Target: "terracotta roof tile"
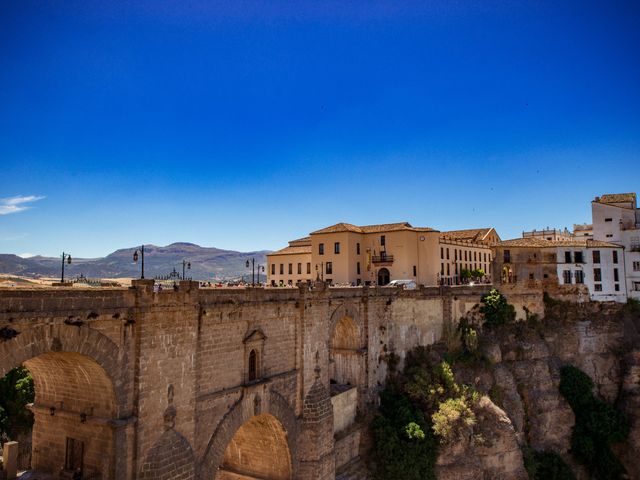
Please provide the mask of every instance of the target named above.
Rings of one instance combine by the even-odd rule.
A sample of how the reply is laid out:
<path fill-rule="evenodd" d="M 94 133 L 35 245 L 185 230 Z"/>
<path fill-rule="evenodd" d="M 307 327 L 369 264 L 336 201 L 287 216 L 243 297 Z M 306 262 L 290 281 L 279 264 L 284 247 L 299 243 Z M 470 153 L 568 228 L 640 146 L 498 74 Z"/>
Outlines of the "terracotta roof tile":
<path fill-rule="evenodd" d="M 599 197 L 596 197 L 595 202 L 600 203 L 607 204 L 620 203 L 624 203 L 631 202 L 635 207 L 636 203 L 636 193 L 622 193 L 620 194 L 605 194 Z"/>
<path fill-rule="evenodd" d="M 289 241 L 289 246 L 310 246 L 311 244 L 311 237 L 307 236 L 308 237 L 305 237 Z"/>
<path fill-rule="evenodd" d="M 266 256 L 284 255 L 303 254 L 309 254 L 312 252 L 312 248 L 309 244 L 309 246 L 289 246 L 277 251 L 271 252 Z"/>
<path fill-rule="evenodd" d="M 347 223 L 340 223 L 312 232 L 311 235 L 318 234 L 348 232 L 359 233 L 363 234 L 368 233 L 380 233 L 406 230 L 411 231 L 436 231 L 427 227 L 413 227 L 409 222 L 400 222 L 398 223 L 385 224 L 358 226 Z"/>
<path fill-rule="evenodd" d="M 605 248 L 623 248 L 619 245 L 608 242 L 598 241 L 584 238 L 567 240 L 548 240 L 537 237 L 528 237 L 526 238 L 517 238 L 498 242 L 496 246 L 500 247 L 523 248 L 544 248 L 567 247 Z"/>
<path fill-rule="evenodd" d="M 466 229 L 441 232 L 440 235 L 441 238 L 447 238 L 455 240 L 468 240 L 473 242 L 477 242 L 483 240 L 493 228 L 489 227 L 490 228 Z"/>

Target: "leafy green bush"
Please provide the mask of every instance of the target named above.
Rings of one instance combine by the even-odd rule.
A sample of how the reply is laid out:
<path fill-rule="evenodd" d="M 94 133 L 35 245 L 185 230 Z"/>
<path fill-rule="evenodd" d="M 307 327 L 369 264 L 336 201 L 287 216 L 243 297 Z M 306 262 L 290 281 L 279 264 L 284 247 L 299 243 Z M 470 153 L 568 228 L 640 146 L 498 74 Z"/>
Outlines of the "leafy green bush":
<path fill-rule="evenodd" d="M 627 438 L 630 428 L 628 421 L 622 413 L 607 403 L 595 397 L 592 392 L 593 382 L 589 376 L 574 366 L 566 366 L 561 369 L 560 391 L 571 407 L 575 416 L 575 424 L 572 432 L 571 447 L 571 453 L 579 463 L 586 465 L 593 477 L 599 480 L 612 480 L 619 479 L 625 472 L 624 467 L 611 451 L 610 444 L 622 441 Z"/>
<path fill-rule="evenodd" d="M 417 347 L 406 356 L 404 372 L 388 378 L 387 387 L 381 394 L 381 401 L 377 416 L 372 425 L 375 444 L 376 469 L 375 479 L 412 480 L 435 479 L 434 467 L 438 452 L 439 444 L 452 440 L 460 433 L 470 433 L 475 422 L 475 416 L 471 407 L 478 401 L 478 394 L 468 387 L 457 384 L 451 366 L 443 361 L 434 366 L 433 352 L 424 347 Z"/>
<path fill-rule="evenodd" d="M 4 440 L 14 438 L 19 434 L 28 432 L 32 427 L 33 423 L 33 416 L 31 412 L 24 407 L 34 401 L 35 394 L 33 380 L 28 371 L 22 367 L 17 367 L 7 373 L 4 377 L 0 379 L 0 440 Z"/>
<path fill-rule="evenodd" d="M 488 294 L 484 295 L 481 299 L 482 306 L 480 308 L 480 312 L 485 316 L 485 325 L 491 326 L 504 324 L 512 322 L 515 320 L 516 316 L 515 308 L 507 302 L 507 300 L 497 289 L 492 289 Z"/>
<path fill-rule="evenodd" d="M 437 442 L 434 437 L 429 426 L 420 410 L 414 407 L 406 396 L 387 388 L 381 395 L 381 403 L 378 416 L 374 420 L 372 425 L 375 442 L 375 452 L 377 461 L 375 477 L 380 480 L 393 478 L 400 480 L 435 480 L 434 466 L 437 456 Z"/>
<path fill-rule="evenodd" d="M 437 411 L 432 415 L 433 429 L 434 433 L 439 437 L 444 444 L 453 441 L 461 435 L 470 434 L 476 422 L 476 418 L 465 396 L 455 398 L 450 398 L 440 403 Z"/>

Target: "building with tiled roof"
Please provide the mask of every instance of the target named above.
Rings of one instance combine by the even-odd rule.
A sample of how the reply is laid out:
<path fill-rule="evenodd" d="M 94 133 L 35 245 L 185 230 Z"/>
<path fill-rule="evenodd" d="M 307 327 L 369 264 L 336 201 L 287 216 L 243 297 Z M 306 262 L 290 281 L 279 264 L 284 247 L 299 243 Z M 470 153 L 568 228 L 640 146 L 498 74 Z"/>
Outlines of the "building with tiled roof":
<path fill-rule="evenodd" d="M 294 285 L 298 282 L 319 279 L 338 285 L 385 285 L 394 279 L 411 280 L 424 285 L 451 284 L 461 283 L 463 270 L 490 272 L 492 255 L 490 245 L 501 240 L 493 228 L 472 229 L 441 232 L 429 227 L 417 227 L 408 222 L 400 222 L 360 226 L 342 222 L 311 232 L 309 236 L 289 242 L 289 246 L 268 255 L 268 280 L 271 285 Z"/>
<path fill-rule="evenodd" d="M 269 284 L 274 285 L 294 285 L 299 281 L 320 279 L 336 285 L 387 284 L 393 279 L 411 279 L 426 285 L 435 285 L 439 277 L 438 244 L 439 232 L 429 227 L 415 227 L 408 222 L 401 222 L 360 226 L 344 222 L 311 232 L 308 237 L 291 242 L 288 247 L 268 256 Z M 307 257 L 292 257 L 303 250 L 293 250 L 293 247 L 311 248 L 309 253 L 304 253 Z M 298 275 L 297 271 L 302 271 L 302 275 Z"/>
<path fill-rule="evenodd" d="M 439 234 L 442 239 L 450 239 L 462 241 L 466 241 L 491 245 L 501 240 L 495 229 L 491 227 L 485 228 L 469 229 L 444 231 Z"/>
<path fill-rule="evenodd" d="M 495 256 L 493 266 L 493 283 L 498 286 L 502 285 L 524 289 L 538 289 L 560 291 L 582 292 L 585 300 L 626 302 L 627 296 L 624 281 L 624 248 L 614 243 L 586 238 L 577 238 L 550 240 L 538 237 L 527 237 L 501 241 L 495 245 Z"/>
<path fill-rule="evenodd" d="M 622 193 L 620 194 L 606 194 L 595 198 L 592 202 L 592 214 L 593 236 L 595 240 L 609 242 L 624 247 L 625 251 L 624 269 L 625 273 L 625 287 L 629 297 L 640 300 L 640 210 L 637 206 L 636 193 Z"/>

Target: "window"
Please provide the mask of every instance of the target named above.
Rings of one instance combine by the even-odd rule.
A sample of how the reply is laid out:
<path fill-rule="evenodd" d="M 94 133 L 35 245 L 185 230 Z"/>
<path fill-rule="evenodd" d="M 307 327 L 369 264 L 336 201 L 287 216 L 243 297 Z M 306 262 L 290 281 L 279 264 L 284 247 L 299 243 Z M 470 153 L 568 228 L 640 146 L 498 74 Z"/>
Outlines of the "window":
<path fill-rule="evenodd" d="M 298 275 L 301 275 L 302 273 L 302 263 L 298 263 L 297 266 L 297 271 Z"/>
<path fill-rule="evenodd" d="M 613 234 L 606 234 L 606 238 L 612 238 L 613 236 Z"/>
<path fill-rule="evenodd" d="M 335 242 L 334 245 L 334 254 L 340 254 L 340 244 L 339 242 Z"/>
<path fill-rule="evenodd" d="M 447 248 L 446 251 L 446 257 L 448 261 L 450 259 L 450 255 L 449 248 Z"/>
<path fill-rule="evenodd" d="M 271 267 L 271 274 L 274 275 L 275 275 L 275 269 L 276 265 L 274 264 L 272 264 Z"/>
<path fill-rule="evenodd" d="M 574 257 L 575 263 L 584 263 L 583 258 L 583 252 L 581 251 L 577 251 L 574 253 Z"/>
<path fill-rule="evenodd" d="M 447 276 L 450 276 L 450 265 L 451 264 L 447 263 Z"/>
<path fill-rule="evenodd" d="M 600 255 L 600 251 L 596 251 L 598 250 L 592 252 L 593 262 L 594 264 L 598 264 L 601 262 Z"/>
<path fill-rule="evenodd" d="M 311 264 L 309 261 L 307 264 L 307 274 L 311 274 Z"/>
<path fill-rule="evenodd" d="M 441 263 L 441 272 L 440 272 L 443 277 L 444 275 L 444 263 Z"/>
<path fill-rule="evenodd" d="M 280 275 L 283 275 L 284 273 L 284 264 L 280 264 L 280 268 L 279 269 Z"/>
<path fill-rule="evenodd" d="M 465 250 L 464 254 L 464 258 L 465 262 L 468 261 L 467 255 L 467 251 Z"/>
<path fill-rule="evenodd" d="M 571 271 L 569 270 L 564 270 L 563 273 L 563 283 L 566 284 L 571 284 Z"/>
<path fill-rule="evenodd" d="M 580 270 L 574 272 L 575 282 L 577 284 L 583 284 L 584 282 L 584 272 Z"/>
<path fill-rule="evenodd" d="M 414 277 L 417 276 L 417 266 L 414 265 L 413 268 L 413 275 Z"/>
<path fill-rule="evenodd" d="M 454 260 L 457 261 L 458 259 L 458 250 L 456 249 L 454 249 Z"/>
<path fill-rule="evenodd" d="M 640 261 L 634 261 L 633 264 L 633 271 L 640 271 Z"/>
<path fill-rule="evenodd" d="M 383 234 L 380 238 L 380 244 L 381 246 L 385 246 L 386 244 L 386 240 L 384 235 Z"/>
<path fill-rule="evenodd" d="M 619 273 L 617 268 L 614 268 L 614 281 L 619 281 Z"/>
<path fill-rule="evenodd" d="M 572 260 L 572 256 L 570 251 L 565 251 L 565 263 L 572 263 L 571 260 Z"/>
<path fill-rule="evenodd" d="M 503 255 L 504 253 L 504 263 L 510 263 L 511 261 L 510 254 L 510 250 L 504 250 Z"/>
<path fill-rule="evenodd" d="M 248 361 L 248 378 L 249 382 L 255 381 L 258 377 L 257 364 L 257 355 L 255 350 L 251 350 Z"/>
<path fill-rule="evenodd" d="M 594 284 L 594 289 L 595 291 L 600 292 L 602 291 L 602 285 L 598 283 L 599 284 Z"/>
<path fill-rule="evenodd" d="M 319 243 L 319 255 L 324 255 L 324 245 L 323 243 Z"/>
<path fill-rule="evenodd" d="M 616 264 L 618 263 L 618 252 L 617 250 L 613 250 L 613 263 Z"/>
<path fill-rule="evenodd" d="M 620 289 L 620 288 L 619 284 L 615 284 L 614 289 L 616 290 L 614 291 L 619 291 Z"/>
<path fill-rule="evenodd" d="M 605 218 L 604 221 L 607 222 L 612 222 L 612 218 Z"/>
<path fill-rule="evenodd" d="M 358 276 L 359 275 L 361 274 L 361 269 L 360 262 L 357 262 L 356 268 Z"/>
<path fill-rule="evenodd" d="M 441 247 L 441 259 L 444 259 L 444 249 L 445 248 Z"/>
<path fill-rule="evenodd" d="M 477 252 L 474 251 L 474 261 L 477 261 Z"/>
<path fill-rule="evenodd" d="M 288 265 L 288 273 L 289 275 L 293 274 L 293 265 L 294 264 L 290 263 Z"/>
<path fill-rule="evenodd" d="M 534 273 L 529 273 L 529 280 L 534 280 Z"/>
<path fill-rule="evenodd" d="M 356 243 L 356 251 L 357 255 L 360 255 L 360 243 Z"/>
<path fill-rule="evenodd" d="M 633 283 L 634 287 L 634 291 L 640 291 L 640 282 L 635 282 Z"/>
<path fill-rule="evenodd" d="M 327 262 L 326 265 L 326 274 L 332 274 L 332 262 Z"/>
<path fill-rule="evenodd" d="M 601 270 L 600 268 L 596 268 L 593 270 L 594 276 L 594 281 L 596 282 L 598 282 L 602 281 Z"/>

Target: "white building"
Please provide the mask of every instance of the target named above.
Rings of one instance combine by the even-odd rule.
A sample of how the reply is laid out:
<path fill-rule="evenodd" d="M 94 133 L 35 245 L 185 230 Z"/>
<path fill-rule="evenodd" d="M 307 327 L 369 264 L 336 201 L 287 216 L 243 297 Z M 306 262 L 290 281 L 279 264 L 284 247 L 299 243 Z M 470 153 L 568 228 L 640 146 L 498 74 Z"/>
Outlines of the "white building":
<path fill-rule="evenodd" d="M 583 284 L 587 286 L 591 301 L 614 301 L 623 303 L 627 301 L 627 294 L 625 286 L 624 267 L 624 250 L 621 246 L 607 242 L 585 239 L 575 239 L 570 241 L 552 242 L 556 244 L 557 272 L 558 282 L 563 285 L 578 284 Z"/>
<path fill-rule="evenodd" d="M 623 275 L 626 280 L 626 289 L 629 297 L 640 300 L 640 211 L 637 207 L 636 193 L 627 193 L 623 194 L 609 194 L 597 197 L 592 202 L 593 239 L 613 243 L 624 247 Z"/>

